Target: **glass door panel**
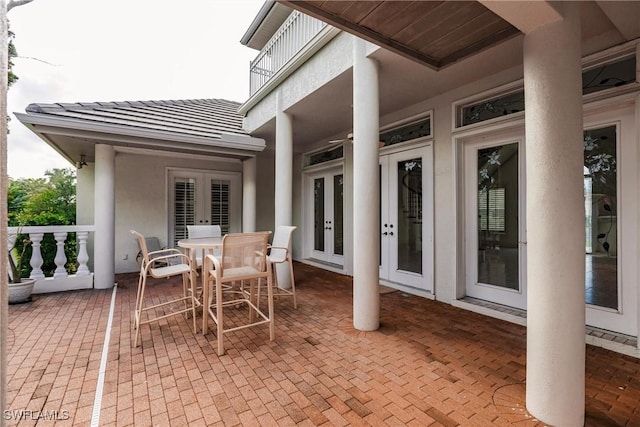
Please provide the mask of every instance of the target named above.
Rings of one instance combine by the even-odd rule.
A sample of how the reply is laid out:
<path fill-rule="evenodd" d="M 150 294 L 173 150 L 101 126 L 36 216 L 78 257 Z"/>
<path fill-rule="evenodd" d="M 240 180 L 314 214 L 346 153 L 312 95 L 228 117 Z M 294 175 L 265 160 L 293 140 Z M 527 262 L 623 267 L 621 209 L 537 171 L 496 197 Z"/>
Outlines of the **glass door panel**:
<path fill-rule="evenodd" d="M 617 149 L 616 126 L 609 126 L 600 128 L 584 131 L 584 186 L 585 208 L 585 249 L 586 257 L 585 284 L 586 304 L 617 310 L 619 306 L 617 251 L 617 215 L 618 211 L 617 196 Z"/>
<path fill-rule="evenodd" d="M 343 191 L 344 183 L 343 174 L 333 175 L 333 219 L 333 254 L 343 256 L 344 254 L 344 240 L 343 235 L 344 231 L 343 218 Z"/>
<path fill-rule="evenodd" d="M 518 133 L 497 137 L 492 145 L 487 144 L 487 136 L 469 140 L 465 147 L 465 189 L 466 291 L 468 296 L 526 310 L 526 272 L 524 268 L 526 259 L 525 226 L 524 216 L 525 208 L 523 155 L 524 137 Z"/>
<path fill-rule="evenodd" d="M 397 192 L 398 201 L 397 206 L 397 232 L 396 250 L 398 255 L 397 262 L 399 270 L 422 274 L 422 158 L 416 158 L 397 162 L 397 181 L 398 185 Z"/>
<path fill-rule="evenodd" d="M 518 212 L 519 188 L 518 169 L 518 143 L 477 150 L 478 183 L 477 200 L 478 265 L 477 274 L 478 282 L 490 285 L 516 290 L 520 290 L 519 275 L 519 258 L 518 237 L 519 231 Z"/>
<path fill-rule="evenodd" d="M 231 191 L 231 182 L 228 180 L 214 179 L 210 179 L 209 183 L 210 185 L 210 199 L 209 208 L 210 212 L 208 216 L 210 220 L 209 224 L 216 225 L 220 225 L 222 234 L 228 234 L 231 229 L 231 199 L 230 195 Z"/>
<path fill-rule="evenodd" d="M 313 202 L 314 224 L 313 247 L 314 251 L 324 252 L 325 246 L 325 209 L 324 205 L 325 195 L 324 187 L 325 177 L 314 179 L 313 190 Z"/>
<path fill-rule="evenodd" d="M 196 180 L 192 178 L 176 177 L 173 182 L 174 198 L 174 202 L 173 228 L 175 239 L 174 243 L 181 239 L 187 238 L 187 226 L 195 224 L 196 210 Z"/>
<path fill-rule="evenodd" d="M 307 200 L 308 211 L 307 220 L 312 233 L 309 237 L 309 251 L 311 258 L 338 265 L 342 265 L 344 252 L 344 237 L 343 210 L 344 206 L 343 197 L 343 174 L 334 169 L 330 171 L 325 171 L 309 176 L 308 181 L 310 196 Z"/>

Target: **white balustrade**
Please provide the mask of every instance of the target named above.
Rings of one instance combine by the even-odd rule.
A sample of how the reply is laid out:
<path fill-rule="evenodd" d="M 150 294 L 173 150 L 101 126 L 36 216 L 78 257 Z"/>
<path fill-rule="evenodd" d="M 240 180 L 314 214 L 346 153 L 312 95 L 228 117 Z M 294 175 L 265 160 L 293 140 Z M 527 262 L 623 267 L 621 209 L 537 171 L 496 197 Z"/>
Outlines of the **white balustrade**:
<path fill-rule="evenodd" d="M 64 249 L 67 232 L 54 232 L 53 234 L 56 241 L 56 254 L 54 260 L 57 267 L 54 273 L 53 277 L 55 278 L 64 277 L 68 276 L 65 266 L 67 260 Z"/>
<path fill-rule="evenodd" d="M 87 242 L 89 234 L 88 232 L 76 232 L 76 238 L 78 245 L 78 252 L 77 256 L 78 268 L 76 274 L 78 276 L 86 276 L 90 275 L 90 271 L 87 265 L 89 260 L 89 256 L 87 250 Z"/>
<path fill-rule="evenodd" d="M 257 56 L 250 64 L 250 95 L 254 94 L 266 83 L 317 35 L 327 24 L 322 21 L 296 11 L 295 10 L 281 26 Z"/>
<path fill-rule="evenodd" d="M 32 254 L 29 262 L 32 269 L 30 277 L 37 279 L 34 289 L 34 293 L 42 293 L 78 289 L 93 288 L 93 275 L 88 266 L 90 258 L 87 248 L 90 233 L 95 232 L 95 226 L 40 226 L 8 227 L 8 246 L 12 247 L 18 234 L 28 234 L 32 249 Z M 56 267 L 52 277 L 45 277 L 42 268 L 44 261 L 41 246 L 45 234 L 52 234 L 56 243 L 56 252 L 53 261 Z M 65 267 L 68 261 L 65 252 L 65 243 L 69 233 L 76 233 L 77 249 L 77 269 L 75 274 L 68 274 Z"/>
<path fill-rule="evenodd" d="M 29 237 L 32 243 L 32 254 L 31 258 L 30 263 L 32 270 L 30 277 L 38 279 L 42 279 L 46 278 L 41 268 L 44 262 L 41 252 L 41 242 L 44 236 L 44 233 L 29 233 Z"/>

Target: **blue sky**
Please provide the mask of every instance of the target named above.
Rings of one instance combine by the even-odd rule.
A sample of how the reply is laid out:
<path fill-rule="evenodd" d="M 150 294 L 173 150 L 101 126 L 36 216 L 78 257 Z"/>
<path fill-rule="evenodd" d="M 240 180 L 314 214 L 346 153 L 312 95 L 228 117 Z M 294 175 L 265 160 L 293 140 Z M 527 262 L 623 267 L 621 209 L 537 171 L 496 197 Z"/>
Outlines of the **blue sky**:
<path fill-rule="evenodd" d="M 8 171 L 10 178 L 41 177 L 47 169 L 72 166 L 12 116 L 12 111 L 22 112 L 31 103 L 156 100 L 202 98 L 222 98 L 242 102 L 248 98 L 249 82 L 249 61 L 259 53 L 242 45 L 239 41 L 264 2 L 260 0 L 182 0 L 178 2 L 166 0 L 35 0 L 30 4 L 12 9 L 8 15 L 20 58 L 16 58 L 14 70 L 20 79 L 8 92 L 8 109 L 12 117 L 8 145 Z"/>

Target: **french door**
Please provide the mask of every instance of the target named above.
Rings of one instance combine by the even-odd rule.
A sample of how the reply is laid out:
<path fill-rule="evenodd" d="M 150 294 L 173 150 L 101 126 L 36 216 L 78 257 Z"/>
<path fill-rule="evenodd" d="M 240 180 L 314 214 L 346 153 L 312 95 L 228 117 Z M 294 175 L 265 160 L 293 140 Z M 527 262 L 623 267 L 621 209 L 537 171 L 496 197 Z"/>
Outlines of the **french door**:
<path fill-rule="evenodd" d="M 223 234 L 241 231 L 241 179 L 240 174 L 230 173 L 218 173 L 183 170 L 170 170 L 169 175 L 169 240 L 175 247 L 178 240 L 188 237 L 187 230 L 187 225 L 220 225 Z"/>
<path fill-rule="evenodd" d="M 592 326 L 634 336 L 638 335 L 638 251 L 637 240 L 638 230 L 637 219 L 640 206 L 638 196 L 638 146 L 637 132 L 634 139 L 634 113 L 631 108 L 613 113 L 608 111 L 585 118 L 584 145 L 585 255 L 586 324 Z"/>
<path fill-rule="evenodd" d="M 423 292 L 433 292 L 432 219 L 433 182 L 432 177 L 432 146 L 427 146 L 380 156 L 380 278 L 384 281 L 397 284 Z"/>
<path fill-rule="evenodd" d="M 465 189 L 466 291 L 468 296 L 490 301 L 516 308 L 526 309 L 526 267 L 524 169 L 524 136 L 516 134 L 492 138 L 478 138 L 478 142 L 470 141 L 465 145 L 464 158 Z"/>
<path fill-rule="evenodd" d="M 343 267 L 344 259 L 344 227 L 343 223 L 344 211 L 344 178 L 342 167 L 340 167 L 307 175 L 307 221 L 309 233 L 307 240 L 307 252 L 311 258 Z"/>

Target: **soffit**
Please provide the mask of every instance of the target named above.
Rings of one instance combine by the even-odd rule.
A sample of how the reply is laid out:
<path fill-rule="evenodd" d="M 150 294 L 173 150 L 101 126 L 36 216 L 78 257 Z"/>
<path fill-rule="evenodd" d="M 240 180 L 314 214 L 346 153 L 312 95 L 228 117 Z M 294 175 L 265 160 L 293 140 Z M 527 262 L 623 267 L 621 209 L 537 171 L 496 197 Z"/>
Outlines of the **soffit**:
<path fill-rule="evenodd" d="M 481 4 L 475 1 L 402 1 L 390 0 L 374 1 L 352 0 L 339 1 L 311 0 L 277 0 L 281 3 L 324 21 L 330 24 L 434 69 L 439 69 L 519 34 L 519 30 Z"/>

